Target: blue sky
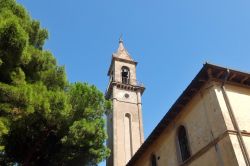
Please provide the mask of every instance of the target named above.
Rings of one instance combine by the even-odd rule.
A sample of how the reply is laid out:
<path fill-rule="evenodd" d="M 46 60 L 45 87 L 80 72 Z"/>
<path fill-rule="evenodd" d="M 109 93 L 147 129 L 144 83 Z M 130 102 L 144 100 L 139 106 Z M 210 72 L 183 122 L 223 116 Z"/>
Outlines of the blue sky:
<path fill-rule="evenodd" d="M 224 66 L 246 71 L 250 71 L 250 1 L 246 0 L 209 0 L 205 1 L 197 0 L 107 0 L 103 1 L 97 0 L 73 0 L 69 1 L 63 0 L 16 0 L 27 8 L 33 18 L 40 20 L 43 27 L 48 28 L 50 36 L 46 43 L 45 48 L 51 51 L 56 57 L 60 65 L 65 65 L 68 78 L 71 82 L 81 81 L 96 85 L 100 90 L 105 91 L 108 82 L 107 71 L 110 64 L 112 53 L 118 48 L 118 39 L 122 32 L 125 46 L 134 59 L 139 62 L 137 69 L 137 74 L 138 80 L 144 83 L 146 90 L 142 98 L 143 104 L 143 116 L 145 135 L 147 137 L 163 116 L 194 77 L 206 61 Z"/>

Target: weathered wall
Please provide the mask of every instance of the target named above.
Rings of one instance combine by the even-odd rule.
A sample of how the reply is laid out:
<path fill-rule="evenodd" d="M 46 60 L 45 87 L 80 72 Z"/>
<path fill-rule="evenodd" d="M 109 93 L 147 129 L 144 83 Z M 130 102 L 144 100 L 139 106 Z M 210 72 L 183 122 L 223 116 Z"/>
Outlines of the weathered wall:
<path fill-rule="evenodd" d="M 187 160 L 189 165 L 193 166 L 208 165 L 206 166 L 215 165 L 223 165 L 232 166 L 237 165 L 237 162 L 233 148 L 232 138 L 226 133 L 227 127 L 225 123 L 225 116 L 226 112 L 223 113 L 221 108 L 220 102 L 217 98 L 219 92 L 217 91 L 219 90 L 216 84 L 212 82 L 204 86 L 201 91 L 197 93 L 187 105 L 175 119 L 150 146 L 137 162 L 135 165 L 138 166 L 150 166 L 150 158 L 153 153 L 160 159 L 157 162 L 158 166 L 173 166 L 178 165 L 182 163 L 180 156 L 179 147 L 176 134 L 177 134 L 177 130 L 180 125 L 184 125 L 186 127 L 189 143 L 190 145 L 191 157 Z"/>
<path fill-rule="evenodd" d="M 250 153 L 250 136 L 245 136 L 243 135 L 244 142 L 245 142 L 248 153 L 249 155 Z"/>
<path fill-rule="evenodd" d="M 242 133 L 243 141 L 246 146 L 246 150 L 250 153 L 250 115 L 250 89 L 245 87 L 233 85 L 225 85 L 225 89 L 227 94 L 230 105 L 232 107 L 232 111 L 236 120 L 237 125 L 238 125 L 240 130 Z M 219 101 L 221 104 L 221 106 L 225 121 L 226 121 L 227 129 L 230 130 L 235 131 L 230 134 L 230 138 L 234 148 L 234 151 L 236 155 L 239 165 L 246 165 L 244 157 L 242 152 L 244 147 L 240 146 L 239 141 L 239 136 L 237 136 L 237 131 L 236 124 L 233 124 L 232 119 L 232 114 L 230 117 L 229 109 L 227 105 L 226 106 L 225 95 L 223 98 L 223 94 L 220 86 L 217 86 L 217 94 Z"/>
<path fill-rule="evenodd" d="M 140 120 L 139 116 L 139 112 L 137 103 L 137 94 L 136 92 L 132 92 L 126 91 L 120 89 L 116 89 L 114 95 L 113 104 L 114 102 L 114 114 L 116 121 L 114 127 L 114 135 L 116 138 L 116 147 L 115 145 L 116 151 L 116 158 L 119 159 L 117 165 L 125 165 L 126 161 L 126 158 L 128 158 L 128 156 L 124 155 L 127 152 L 125 151 L 127 143 L 129 142 L 125 142 L 126 137 L 125 131 L 125 127 L 126 127 L 124 123 L 126 113 L 129 113 L 131 116 L 131 130 L 132 154 L 134 154 L 140 146 L 141 144 L 140 137 L 141 139 L 141 132 L 143 132 L 139 125 Z M 127 98 L 123 95 L 126 93 L 129 94 L 129 98 Z M 131 158 L 131 156 L 129 156 L 129 158 Z M 123 164 L 118 164 L 121 163 Z"/>
<path fill-rule="evenodd" d="M 250 89 L 237 86 L 227 85 L 226 88 L 229 99 L 233 110 L 237 121 L 240 129 L 246 131 L 246 132 L 250 132 L 250 110 Z"/>

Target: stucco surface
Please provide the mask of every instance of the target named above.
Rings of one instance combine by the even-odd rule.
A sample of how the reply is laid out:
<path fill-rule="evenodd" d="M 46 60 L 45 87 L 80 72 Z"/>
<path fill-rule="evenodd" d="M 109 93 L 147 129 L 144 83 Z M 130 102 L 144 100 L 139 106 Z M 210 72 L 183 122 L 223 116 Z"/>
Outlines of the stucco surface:
<path fill-rule="evenodd" d="M 226 86 L 227 93 L 232 107 L 237 121 L 238 121 L 239 128 L 248 132 L 250 132 L 250 89 L 241 87 L 234 86 L 230 85 L 232 86 Z"/>
<path fill-rule="evenodd" d="M 142 166 L 150 166 L 150 159 L 152 154 L 156 155 L 158 159 L 157 162 L 158 166 L 175 166 L 182 164 L 178 142 L 176 134 L 177 130 L 180 125 L 184 125 L 186 127 L 190 150 L 191 152 L 191 159 L 187 164 L 191 166 L 197 166 L 204 165 L 202 166 L 221 165 L 230 166 L 241 165 L 245 165 L 245 163 L 239 143 L 239 141 L 234 129 L 222 91 L 220 84 L 214 82 L 210 82 L 201 89 L 183 109 L 179 115 L 166 128 L 160 135 L 147 149 L 137 161 L 135 165 Z M 247 105 L 250 100 L 250 94 L 248 90 L 245 93 L 244 89 L 235 87 L 227 86 L 230 100 L 235 100 L 232 103 L 234 109 L 237 110 L 237 120 L 244 130 L 248 130 L 248 126 L 250 121 L 249 116 L 250 110 L 250 106 Z M 243 136 L 248 150 L 250 149 L 250 137 Z M 239 104 L 243 101 L 245 104 Z M 228 131 L 232 130 L 233 134 Z"/>

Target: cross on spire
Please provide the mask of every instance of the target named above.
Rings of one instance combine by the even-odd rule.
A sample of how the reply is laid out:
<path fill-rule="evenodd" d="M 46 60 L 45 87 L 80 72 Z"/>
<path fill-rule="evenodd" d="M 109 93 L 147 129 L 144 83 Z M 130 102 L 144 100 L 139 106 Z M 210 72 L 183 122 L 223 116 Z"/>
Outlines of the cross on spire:
<path fill-rule="evenodd" d="M 119 39 L 119 43 L 123 43 L 122 34 L 121 34 Z"/>

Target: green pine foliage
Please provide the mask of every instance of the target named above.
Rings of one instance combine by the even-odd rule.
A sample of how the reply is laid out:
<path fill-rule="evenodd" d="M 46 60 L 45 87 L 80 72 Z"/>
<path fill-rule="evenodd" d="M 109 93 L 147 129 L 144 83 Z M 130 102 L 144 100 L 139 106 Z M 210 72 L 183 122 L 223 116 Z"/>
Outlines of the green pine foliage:
<path fill-rule="evenodd" d="M 39 21 L 32 19 L 24 8 L 13 0 L 0 0 L 0 165 L 86 165 L 95 165 L 107 157 L 110 152 L 103 144 L 107 136 L 104 129 L 104 111 L 111 108 L 110 102 L 105 100 L 104 96 L 95 86 L 91 86 L 86 83 L 81 83 L 69 84 L 66 77 L 64 67 L 58 65 L 55 58 L 50 52 L 43 49 L 43 45 L 48 37 L 48 33 L 46 29 L 41 28 Z"/>

